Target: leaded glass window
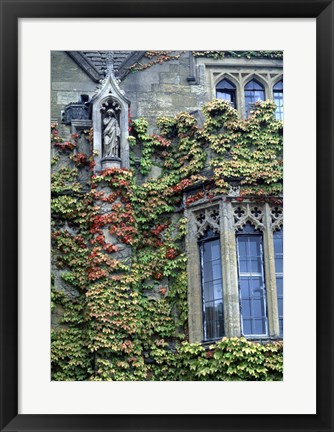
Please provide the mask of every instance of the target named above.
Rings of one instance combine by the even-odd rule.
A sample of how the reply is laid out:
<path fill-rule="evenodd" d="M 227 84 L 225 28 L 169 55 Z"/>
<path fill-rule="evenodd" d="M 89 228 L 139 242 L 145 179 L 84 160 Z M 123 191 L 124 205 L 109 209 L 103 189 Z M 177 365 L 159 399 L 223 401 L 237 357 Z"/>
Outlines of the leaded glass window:
<path fill-rule="evenodd" d="M 246 84 L 244 89 L 245 97 L 245 102 L 246 116 L 248 117 L 251 108 L 254 103 L 258 101 L 264 101 L 265 99 L 265 93 L 264 88 L 259 82 L 254 79 L 253 79 Z"/>
<path fill-rule="evenodd" d="M 274 101 L 276 105 L 275 117 L 279 120 L 283 120 L 283 81 L 281 80 L 274 85 L 273 89 Z"/>
<path fill-rule="evenodd" d="M 262 233 L 254 228 L 248 221 L 241 231 L 237 231 L 237 250 L 238 262 L 239 284 L 241 327 L 243 336 L 254 336 L 263 337 L 268 336 L 268 323 L 266 305 L 266 299 L 263 258 L 263 246 Z"/>
<path fill-rule="evenodd" d="M 275 267 L 276 285 L 278 306 L 279 326 L 280 333 L 279 336 L 283 338 L 283 226 L 279 231 L 275 231 L 273 234 L 274 247 L 275 259 Z"/>
<path fill-rule="evenodd" d="M 219 99 L 223 99 L 229 101 L 234 108 L 236 108 L 236 86 L 229 81 L 230 80 L 224 79 L 218 83 L 216 87 L 216 98 Z"/>
<path fill-rule="evenodd" d="M 267 203 L 223 199 L 212 203 L 200 203 L 187 211 L 188 229 L 186 246 L 188 255 L 189 338 L 191 342 L 213 341 L 225 337 L 237 337 L 244 336 L 250 339 L 283 338 L 283 208 L 280 204 L 271 205 Z"/>
<path fill-rule="evenodd" d="M 203 328 L 204 340 L 217 339 L 224 336 L 223 313 L 223 298 L 222 275 L 222 271 L 220 245 L 220 240 L 214 232 L 210 230 L 208 230 L 203 238 L 199 242 L 201 262 L 202 293 L 203 303 Z"/>

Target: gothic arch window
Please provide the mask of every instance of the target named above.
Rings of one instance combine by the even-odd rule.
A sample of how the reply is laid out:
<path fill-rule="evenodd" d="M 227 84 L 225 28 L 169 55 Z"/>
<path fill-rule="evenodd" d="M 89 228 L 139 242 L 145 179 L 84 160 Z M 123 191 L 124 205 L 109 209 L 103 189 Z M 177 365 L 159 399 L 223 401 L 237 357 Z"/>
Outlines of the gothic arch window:
<path fill-rule="evenodd" d="M 234 108 L 236 108 L 236 87 L 232 82 L 225 78 L 219 82 L 216 86 L 216 98 L 219 99 L 223 99 L 229 101 Z"/>
<path fill-rule="evenodd" d="M 273 87 L 273 91 L 274 101 L 276 105 L 275 117 L 279 120 L 283 120 L 283 80 L 279 80 Z"/>
<path fill-rule="evenodd" d="M 245 86 L 244 89 L 245 101 L 245 105 L 246 117 L 249 117 L 248 116 L 253 104 L 258 101 L 264 101 L 265 99 L 265 91 L 264 86 L 255 79 L 251 79 Z"/>
<path fill-rule="evenodd" d="M 189 338 L 192 343 L 219 339 L 224 336 L 235 337 L 244 336 L 251 339 L 283 338 L 283 211 L 281 206 L 277 205 L 272 206 L 267 203 L 258 204 L 249 202 L 233 202 L 222 200 L 211 203 L 195 204 L 186 210 L 186 216 L 188 220 L 188 230 L 186 243 L 188 258 L 188 295 L 189 317 Z"/>

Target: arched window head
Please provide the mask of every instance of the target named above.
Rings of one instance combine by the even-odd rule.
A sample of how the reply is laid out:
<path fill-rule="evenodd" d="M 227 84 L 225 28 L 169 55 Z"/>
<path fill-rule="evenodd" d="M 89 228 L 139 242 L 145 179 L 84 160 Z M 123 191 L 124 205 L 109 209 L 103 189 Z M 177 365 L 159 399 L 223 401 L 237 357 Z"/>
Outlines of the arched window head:
<path fill-rule="evenodd" d="M 258 82 L 257 80 L 253 79 L 252 80 L 248 82 L 245 86 L 244 90 L 245 96 L 245 106 L 246 114 L 247 118 L 248 116 L 253 104 L 258 101 L 264 101 L 265 99 L 265 93 L 263 85 Z"/>
<path fill-rule="evenodd" d="M 234 108 L 236 108 L 236 88 L 234 84 L 232 83 L 227 79 L 223 79 L 217 84 L 216 89 L 216 98 L 219 99 L 223 99 L 229 101 Z"/>
<path fill-rule="evenodd" d="M 274 86 L 273 89 L 274 101 L 277 107 L 275 112 L 275 116 L 277 120 L 283 120 L 283 80 L 279 80 Z"/>

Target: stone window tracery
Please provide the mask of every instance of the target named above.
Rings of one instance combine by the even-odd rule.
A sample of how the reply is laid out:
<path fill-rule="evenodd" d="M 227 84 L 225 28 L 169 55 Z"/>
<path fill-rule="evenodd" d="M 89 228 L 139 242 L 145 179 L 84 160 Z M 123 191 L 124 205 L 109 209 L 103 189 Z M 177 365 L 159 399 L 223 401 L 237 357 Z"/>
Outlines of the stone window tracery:
<path fill-rule="evenodd" d="M 244 205 L 236 205 L 232 208 L 234 208 L 234 221 L 235 229 L 238 230 L 238 229 L 242 230 L 244 226 L 248 221 L 252 223 L 256 228 L 263 230 L 264 226 L 262 221 L 264 212 L 260 205 L 242 204 Z"/>
<path fill-rule="evenodd" d="M 271 99 L 276 103 L 277 107 L 275 114 L 276 119 L 283 120 L 283 77 L 278 64 L 275 72 L 271 73 L 259 64 L 251 68 L 244 63 L 245 72 L 240 71 L 236 72 L 232 66 L 226 66 L 215 64 L 214 68 L 211 62 L 207 73 L 208 83 L 212 83 L 209 90 L 211 98 L 215 98 L 228 100 L 234 108 L 240 112 L 242 118 L 247 118 L 251 109 L 256 101 Z"/>
<path fill-rule="evenodd" d="M 202 209 L 194 213 L 195 221 L 197 228 L 197 237 L 203 236 L 206 229 L 210 228 L 216 233 L 220 233 L 220 215 L 218 206 L 210 206 L 210 207 Z"/>

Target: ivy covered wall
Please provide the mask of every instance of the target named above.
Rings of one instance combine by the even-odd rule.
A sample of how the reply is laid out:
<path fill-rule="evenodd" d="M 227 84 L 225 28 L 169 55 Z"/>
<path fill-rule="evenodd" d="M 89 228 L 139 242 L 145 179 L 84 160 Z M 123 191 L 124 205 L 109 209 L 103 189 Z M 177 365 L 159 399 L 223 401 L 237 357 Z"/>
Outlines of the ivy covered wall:
<path fill-rule="evenodd" d="M 224 339 L 212 345 L 190 344 L 187 338 L 187 283 L 185 239 L 187 224 L 183 211 L 185 207 L 203 198 L 203 183 L 211 197 L 226 196 L 237 178 L 240 186 L 240 200 L 249 199 L 261 202 L 271 199 L 282 201 L 282 123 L 274 118 L 275 105 L 270 101 L 257 104 L 248 120 L 241 120 L 236 110 L 223 100 L 213 100 L 202 107 L 204 121 L 200 126 L 196 118 L 185 111 L 173 116 L 161 116 L 155 125 L 145 118 L 129 119 L 131 155 L 130 170 L 114 168 L 94 173 L 92 130 L 87 129 L 69 136 L 64 126 L 53 122 L 51 137 L 53 153 L 52 166 L 52 307 L 53 317 L 52 340 L 52 380 L 281 380 L 283 371 L 282 342 L 256 343 L 240 338 Z M 185 200 L 185 193 L 192 187 L 197 191 Z"/>

